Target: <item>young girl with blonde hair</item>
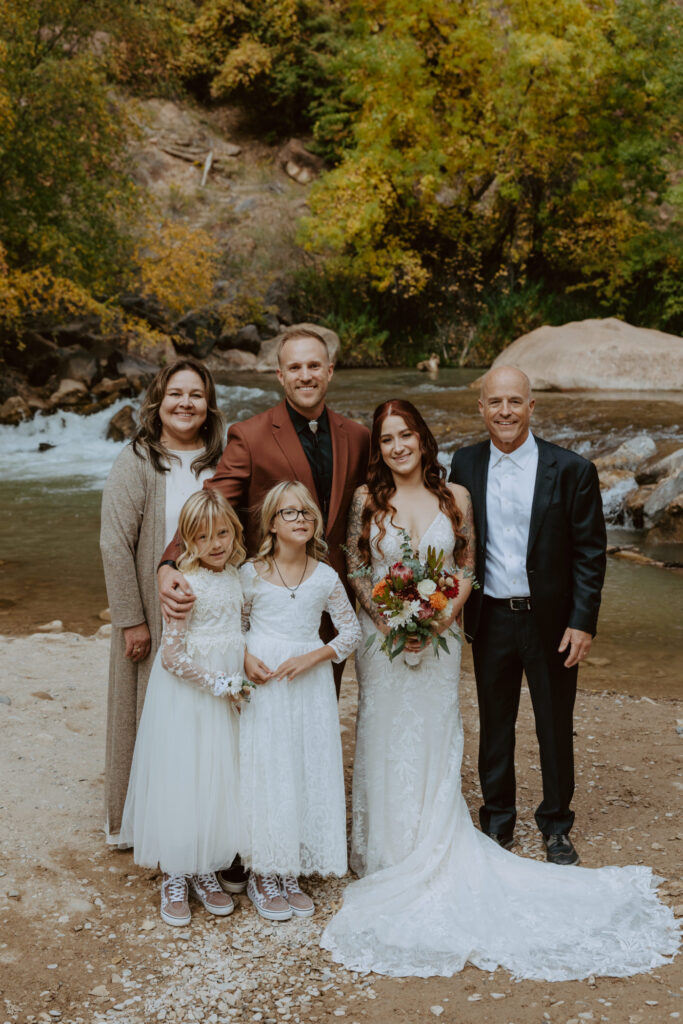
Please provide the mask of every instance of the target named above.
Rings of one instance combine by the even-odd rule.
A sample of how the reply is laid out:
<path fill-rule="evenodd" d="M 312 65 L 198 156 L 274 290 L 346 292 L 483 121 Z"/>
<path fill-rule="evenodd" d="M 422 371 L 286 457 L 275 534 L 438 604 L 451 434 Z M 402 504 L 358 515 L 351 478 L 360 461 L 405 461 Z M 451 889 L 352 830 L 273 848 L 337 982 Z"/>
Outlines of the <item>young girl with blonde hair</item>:
<path fill-rule="evenodd" d="M 261 516 L 262 542 L 256 558 L 242 566 L 240 574 L 249 622 L 245 668 L 252 682 L 259 683 L 242 715 L 240 733 L 241 788 L 247 836 L 245 860 L 251 871 L 247 893 L 259 914 L 272 921 L 312 915 L 314 903 L 299 887 L 299 875 L 343 875 L 347 870 L 344 785 L 337 702 L 330 661 L 343 661 L 358 644 L 361 630 L 338 575 L 325 561 L 322 514 L 304 484 L 288 481 L 275 486 L 264 499 Z M 325 645 L 319 635 L 321 615 L 328 611 L 339 634 Z"/>
<path fill-rule="evenodd" d="M 193 494 L 182 507 L 178 529 L 184 547 L 178 563 L 190 581 L 197 598 L 187 619 L 165 624 L 160 649 L 153 666 L 135 747 L 120 835 L 134 848 L 134 861 L 142 866 L 162 868 L 161 917 L 170 926 L 190 923 L 188 883 L 192 893 L 210 913 L 224 917 L 234 910 L 232 898 L 221 889 L 214 872 L 230 862 L 243 844 L 243 830 L 239 804 L 239 749 L 237 705 L 245 694 L 244 645 L 241 629 L 242 595 L 237 567 L 245 558 L 240 522 L 228 502 L 214 489 Z"/>

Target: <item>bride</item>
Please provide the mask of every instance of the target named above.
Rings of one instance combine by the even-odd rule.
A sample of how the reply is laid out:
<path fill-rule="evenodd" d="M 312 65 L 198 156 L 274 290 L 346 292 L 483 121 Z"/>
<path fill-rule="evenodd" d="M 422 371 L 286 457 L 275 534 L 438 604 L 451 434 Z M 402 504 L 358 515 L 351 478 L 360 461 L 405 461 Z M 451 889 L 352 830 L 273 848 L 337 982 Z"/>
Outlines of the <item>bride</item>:
<path fill-rule="evenodd" d="M 380 650 L 378 640 L 356 658 L 360 691 L 353 784 L 352 866 L 361 879 L 346 888 L 343 906 L 322 934 L 321 945 L 349 969 L 398 976 L 451 976 L 469 962 L 489 972 L 502 965 L 517 978 L 552 980 L 582 979 L 592 974 L 626 976 L 660 966 L 678 950 L 679 931 L 671 910 L 659 901 L 649 867 L 571 868 L 524 859 L 506 850 L 474 828 L 460 788 L 463 731 L 458 702 L 460 645 L 448 636 L 449 652 L 436 657 L 430 646 L 422 651 L 418 668 L 409 667 L 400 655 L 390 662 Z M 475 543 L 469 494 L 463 488 L 444 483 L 445 471 L 438 465 L 436 441 L 417 409 L 407 401 L 389 401 L 375 410 L 367 485 L 357 489 L 351 509 L 347 542 L 350 571 L 369 563 L 377 579 L 401 558 L 402 531 L 408 533 L 417 556 L 424 561 L 428 546 L 444 552 L 460 579 L 460 592 L 452 611 L 456 618 L 469 593 Z M 372 579 L 359 574 L 351 580 L 359 600 L 364 635 L 389 632 L 371 599 Z"/>

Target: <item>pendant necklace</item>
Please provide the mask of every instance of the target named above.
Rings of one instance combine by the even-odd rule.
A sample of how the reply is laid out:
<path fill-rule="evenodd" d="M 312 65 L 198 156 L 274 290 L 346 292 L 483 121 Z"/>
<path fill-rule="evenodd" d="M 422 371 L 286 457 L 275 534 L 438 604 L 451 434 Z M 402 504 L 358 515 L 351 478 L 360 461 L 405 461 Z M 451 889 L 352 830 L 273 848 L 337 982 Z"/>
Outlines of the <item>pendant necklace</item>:
<path fill-rule="evenodd" d="M 293 588 L 287 585 L 280 571 L 275 558 L 272 559 L 278 575 L 284 587 L 289 591 L 291 599 L 295 599 L 296 593 L 303 581 L 306 573 L 308 560 L 308 555 L 306 555 L 305 565 L 299 582 Z"/>

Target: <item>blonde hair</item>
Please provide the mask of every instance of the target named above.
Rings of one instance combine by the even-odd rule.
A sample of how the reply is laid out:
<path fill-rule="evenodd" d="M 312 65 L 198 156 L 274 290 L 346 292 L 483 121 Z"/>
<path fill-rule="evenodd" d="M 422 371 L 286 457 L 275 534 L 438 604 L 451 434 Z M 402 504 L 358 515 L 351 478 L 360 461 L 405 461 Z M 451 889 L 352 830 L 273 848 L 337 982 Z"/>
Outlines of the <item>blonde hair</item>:
<path fill-rule="evenodd" d="M 236 513 L 228 501 L 218 491 L 205 489 L 194 493 L 187 500 L 181 509 L 178 528 L 183 550 L 177 561 L 178 570 L 188 571 L 200 563 L 199 549 L 195 539 L 204 528 L 208 534 L 213 534 L 221 523 L 227 524 L 231 529 L 233 534 L 232 549 L 227 561 L 229 565 L 240 565 L 247 556 L 243 543 L 243 530 Z"/>
<path fill-rule="evenodd" d="M 318 341 L 323 347 L 327 361 L 331 363 L 329 350 L 328 346 L 323 336 L 316 330 L 306 327 L 298 327 L 294 326 L 289 328 L 283 332 L 278 343 L 277 350 L 277 357 L 278 365 L 281 366 L 282 362 L 282 351 L 289 340 L 312 339 Z"/>
<path fill-rule="evenodd" d="M 274 518 L 284 495 L 290 493 L 300 503 L 300 507 L 315 514 L 314 533 L 307 543 L 306 551 L 309 556 L 317 560 L 327 561 L 327 544 L 324 538 L 324 529 L 321 511 L 307 487 L 298 481 L 283 481 L 271 489 L 266 495 L 262 503 L 260 516 L 261 536 L 261 543 L 254 560 L 263 562 L 270 566 L 276 546 L 276 537 L 271 531 Z"/>

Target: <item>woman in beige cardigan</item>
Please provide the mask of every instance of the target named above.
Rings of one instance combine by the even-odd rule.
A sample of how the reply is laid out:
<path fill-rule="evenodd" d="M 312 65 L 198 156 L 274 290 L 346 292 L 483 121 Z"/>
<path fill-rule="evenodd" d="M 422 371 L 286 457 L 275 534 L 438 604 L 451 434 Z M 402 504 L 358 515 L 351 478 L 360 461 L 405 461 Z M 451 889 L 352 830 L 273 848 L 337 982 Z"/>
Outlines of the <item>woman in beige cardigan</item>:
<path fill-rule="evenodd" d="M 150 384 L 140 411 L 140 427 L 132 442 L 117 457 L 103 491 L 100 546 L 112 619 L 105 762 L 105 807 L 107 842 L 117 845 L 136 735 L 151 666 L 161 638 L 161 615 L 157 596 L 156 569 L 164 550 L 176 531 L 179 509 L 190 494 L 201 488 L 203 479 L 211 476 L 223 449 L 223 419 L 217 407 L 214 382 L 208 370 L 193 358 L 183 358 L 162 369 Z"/>

